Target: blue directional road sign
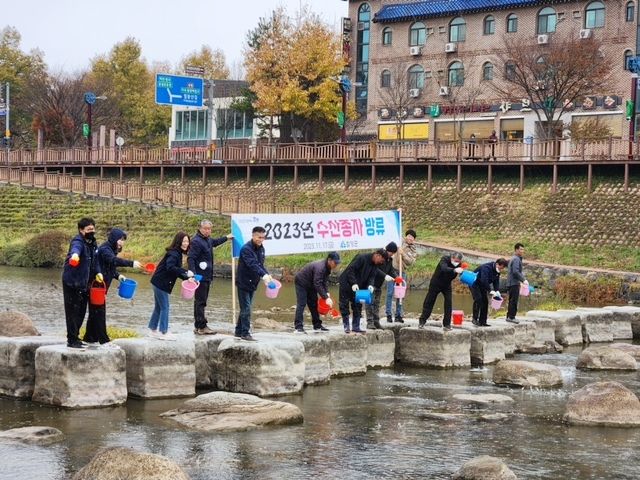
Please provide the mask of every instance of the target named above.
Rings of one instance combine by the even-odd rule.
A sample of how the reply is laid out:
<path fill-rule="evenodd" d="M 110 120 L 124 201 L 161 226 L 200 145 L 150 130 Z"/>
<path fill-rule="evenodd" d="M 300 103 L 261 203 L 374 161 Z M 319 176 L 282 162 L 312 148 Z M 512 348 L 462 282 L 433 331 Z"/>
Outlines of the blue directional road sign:
<path fill-rule="evenodd" d="M 203 103 L 204 83 L 202 78 L 179 76 L 160 73 L 156 75 L 156 103 L 166 105 L 176 105 L 198 107 L 202 107 Z"/>

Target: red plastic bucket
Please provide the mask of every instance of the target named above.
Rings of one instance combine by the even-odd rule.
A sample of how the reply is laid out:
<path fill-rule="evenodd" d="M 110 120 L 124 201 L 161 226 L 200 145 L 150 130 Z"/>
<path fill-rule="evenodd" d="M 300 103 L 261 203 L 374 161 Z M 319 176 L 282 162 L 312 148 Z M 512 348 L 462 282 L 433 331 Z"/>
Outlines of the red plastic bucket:
<path fill-rule="evenodd" d="M 89 292 L 89 301 L 91 305 L 98 306 L 104 305 L 106 300 L 106 291 L 107 293 L 106 287 L 104 283 L 100 284 L 100 283 L 94 281 L 91 285 Z"/>
<path fill-rule="evenodd" d="M 144 268 L 146 272 L 151 274 L 155 272 L 156 268 L 156 265 L 153 263 L 147 263 Z"/>
<path fill-rule="evenodd" d="M 317 308 L 320 315 L 324 315 L 330 312 L 332 308 L 328 306 L 325 299 L 321 298 L 318 298 Z"/>
<path fill-rule="evenodd" d="M 185 280 L 181 284 L 181 297 L 184 299 L 192 299 L 194 296 L 196 291 L 199 286 L 199 282 L 193 282 Z"/>
<path fill-rule="evenodd" d="M 453 325 L 458 325 L 458 326 L 463 324 L 464 312 L 465 311 L 459 310 L 454 310 L 453 309 L 452 314 Z"/>

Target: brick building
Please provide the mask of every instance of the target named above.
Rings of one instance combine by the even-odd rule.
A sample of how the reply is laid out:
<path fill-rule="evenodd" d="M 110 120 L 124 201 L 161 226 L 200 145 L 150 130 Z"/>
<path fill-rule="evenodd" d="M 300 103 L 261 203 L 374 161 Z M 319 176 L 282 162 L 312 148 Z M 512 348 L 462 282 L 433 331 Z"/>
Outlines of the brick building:
<path fill-rule="evenodd" d="M 381 140 L 397 138 L 393 107 L 389 102 L 389 90 L 396 80 L 406 86 L 408 108 L 404 116 L 402 137 L 407 140 L 455 140 L 453 116 L 463 125 L 457 129 L 462 139 L 468 139 L 473 133 L 478 140 L 486 139 L 494 129 L 502 140 L 520 140 L 538 136 L 537 117 L 526 104 L 532 99 L 502 98 L 490 84 L 503 81 L 505 65 L 499 58 L 505 50 L 504 38 L 527 38 L 535 45 L 553 42 L 554 35 L 575 35 L 579 38 L 594 37 L 602 42 L 601 52 L 610 62 L 613 75 L 608 91 L 596 92 L 575 103 L 574 108 L 563 115 L 562 123 L 569 124 L 595 118 L 607 125 L 614 137 L 628 138 L 629 123 L 625 117 L 625 101 L 631 97 L 631 73 L 626 69 L 627 61 L 636 52 L 637 2 L 632 0 L 583 1 L 489 0 L 433 0 L 409 2 L 398 0 L 349 0 L 349 20 L 342 28 L 350 61 L 349 75 L 356 86 L 353 93 L 358 109 L 367 117 L 359 134 L 375 135 Z M 458 106 L 468 101 L 461 120 Z M 454 104 L 459 112 L 451 114 Z M 459 94 L 452 99 L 453 89 Z"/>

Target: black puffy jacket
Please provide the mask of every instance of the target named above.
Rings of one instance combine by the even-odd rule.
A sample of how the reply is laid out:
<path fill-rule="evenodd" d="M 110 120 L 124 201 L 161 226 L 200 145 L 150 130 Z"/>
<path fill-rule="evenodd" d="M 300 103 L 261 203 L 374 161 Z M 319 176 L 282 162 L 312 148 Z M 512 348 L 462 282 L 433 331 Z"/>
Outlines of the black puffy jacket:
<path fill-rule="evenodd" d="M 105 284 L 108 289 L 113 279 L 118 279 L 120 274 L 117 270 L 117 267 L 133 267 L 133 261 L 117 257 L 118 251 L 117 241 L 123 238 L 126 238 L 126 233 L 119 229 L 114 228 L 109 232 L 108 240 L 99 246 L 97 256 L 104 278 Z"/>

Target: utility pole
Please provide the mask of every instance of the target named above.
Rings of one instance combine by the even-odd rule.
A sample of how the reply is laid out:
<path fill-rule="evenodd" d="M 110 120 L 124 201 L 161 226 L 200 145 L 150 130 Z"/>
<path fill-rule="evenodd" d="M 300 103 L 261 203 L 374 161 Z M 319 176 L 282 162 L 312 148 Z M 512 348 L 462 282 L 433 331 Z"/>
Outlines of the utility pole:
<path fill-rule="evenodd" d="M 5 97 L 6 105 L 6 119 L 5 136 L 5 140 L 7 152 L 7 158 L 9 160 L 11 131 L 10 130 L 10 86 L 9 82 L 6 82 L 6 93 Z"/>
<path fill-rule="evenodd" d="M 208 155 L 212 155 L 211 148 L 212 143 L 213 145 L 213 111 L 214 105 L 213 101 L 214 97 L 214 87 L 215 85 L 212 79 L 210 79 L 205 81 L 205 87 L 207 90 L 207 139 Z"/>

